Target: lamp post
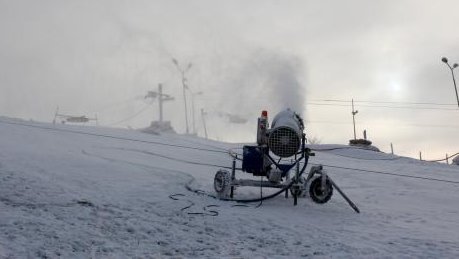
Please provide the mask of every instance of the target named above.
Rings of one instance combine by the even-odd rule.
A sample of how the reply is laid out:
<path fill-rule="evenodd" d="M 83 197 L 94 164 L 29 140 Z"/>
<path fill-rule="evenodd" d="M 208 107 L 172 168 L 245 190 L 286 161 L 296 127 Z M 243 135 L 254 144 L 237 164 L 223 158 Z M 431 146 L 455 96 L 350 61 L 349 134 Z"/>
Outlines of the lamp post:
<path fill-rule="evenodd" d="M 352 108 L 353 122 L 354 136 L 354 140 L 356 140 L 356 131 L 355 120 L 355 116 L 358 112 L 358 110 L 354 110 L 354 102 L 352 98 Z"/>
<path fill-rule="evenodd" d="M 186 134 L 189 134 L 188 115 L 187 105 L 186 96 L 186 89 L 188 88 L 187 83 L 187 79 L 185 75 L 188 70 L 192 67 L 192 63 L 188 63 L 188 64 L 184 70 L 181 66 L 180 66 L 178 61 L 174 58 L 173 57 L 172 62 L 173 62 L 180 73 L 181 74 L 183 90 L 183 94 L 185 110 L 185 114 L 186 130 Z"/>
<path fill-rule="evenodd" d="M 195 134 L 196 136 L 197 132 L 196 134 L 195 117 L 195 104 L 194 100 L 195 96 L 201 95 L 204 93 L 201 91 L 194 93 L 190 89 L 192 105 L 192 118 L 193 134 Z"/>
<path fill-rule="evenodd" d="M 205 110 L 201 108 L 201 117 L 203 125 L 205 137 L 207 140 L 208 136 L 207 130 L 205 116 L 208 114 L 204 111 Z"/>
<path fill-rule="evenodd" d="M 454 70 L 456 68 L 459 66 L 458 63 L 454 63 L 453 66 L 450 65 L 447 58 L 446 57 L 442 57 L 442 62 L 443 62 L 448 66 L 451 71 L 452 76 L 455 90 L 457 100 L 458 108 L 459 106 L 459 97 L 457 88 L 455 79 Z"/>

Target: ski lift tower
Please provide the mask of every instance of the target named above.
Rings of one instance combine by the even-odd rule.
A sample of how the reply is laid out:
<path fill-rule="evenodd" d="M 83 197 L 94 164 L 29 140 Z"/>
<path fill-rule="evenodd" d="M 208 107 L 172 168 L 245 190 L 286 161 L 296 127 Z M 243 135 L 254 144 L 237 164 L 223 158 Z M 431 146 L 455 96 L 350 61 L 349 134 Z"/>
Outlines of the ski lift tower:
<path fill-rule="evenodd" d="M 159 121 L 162 122 L 163 122 L 163 102 L 169 101 L 173 101 L 174 99 L 175 98 L 167 94 L 163 94 L 162 89 L 162 84 L 158 84 L 158 90 L 157 92 L 153 91 L 148 91 L 147 96 L 146 94 L 145 99 L 150 98 L 155 99 L 157 98 L 158 99 L 159 107 Z"/>

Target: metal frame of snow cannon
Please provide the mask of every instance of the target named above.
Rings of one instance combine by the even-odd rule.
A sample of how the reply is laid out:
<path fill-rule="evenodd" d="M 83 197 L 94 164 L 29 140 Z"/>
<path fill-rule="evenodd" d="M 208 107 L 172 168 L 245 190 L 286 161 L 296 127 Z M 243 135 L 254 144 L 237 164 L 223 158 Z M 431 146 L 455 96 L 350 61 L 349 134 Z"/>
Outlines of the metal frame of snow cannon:
<path fill-rule="evenodd" d="M 297 205 L 297 201 L 299 197 L 306 196 L 307 187 L 312 181 L 316 180 L 315 185 L 310 187 L 309 193 L 314 202 L 322 204 L 328 202 L 333 193 L 333 188 L 328 176 L 323 170 L 321 166 L 313 166 L 306 177 L 302 176 L 306 169 L 308 162 L 310 156 L 314 156 L 310 149 L 305 147 L 306 138 L 303 133 L 302 140 L 302 146 L 301 151 L 297 153 L 295 158 L 289 163 L 280 163 L 269 153 L 269 149 L 265 146 L 244 146 L 244 152 L 246 156 L 242 158 L 243 164 L 242 169 L 236 168 L 236 161 L 239 157 L 234 157 L 231 174 L 225 170 L 219 170 L 216 175 L 214 185 L 219 197 L 223 199 L 233 199 L 235 188 L 240 186 L 263 187 L 282 189 L 285 193 L 287 199 L 289 191 L 294 199 L 294 205 Z M 254 171 L 252 166 L 246 166 L 244 162 L 247 158 L 247 152 L 253 152 L 254 149 L 260 151 L 260 154 L 270 161 L 268 168 L 261 171 Z M 236 179 L 236 171 L 239 170 L 258 176 L 267 177 L 269 181 L 262 181 L 251 179 Z M 274 172 L 280 176 L 271 176 L 276 178 L 281 177 L 280 181 L 270 181 L 269 174 Z M 290 177 L 290 171 L 295 168 L 295 173 L 293 177 Z M 222 184 L 227 187 L 218 188 Z"/>
<path fill-rule="evenodd" d="M 265 111 L 258 120 L 257 145 L 247 145 L 243 147 L 242 168 L 236 168 L 236 160 L 242 160 L 233 153 L 233 160 L 231 173 L 226 170 L 218 170 L 214 179 L 214 187 L 218 197 L 224 200 L 231 200 L 243 202 L 256 201 L 274 197 L 285 191 L 285 197 L 288 198 L 288 192 L 292 193 L 295 206 L 299 197 L 305 197 L 307 191 L 314 202 L 321 204 L 328 202 L 333 194 L 334 187 L 357 213 L 359 213 L 359 209 L 341 190 L 323 170 L 322 165 L 312 167 L 306 177 L 302 176 L 306 169 L 310 156 L 316 155 L 308 148 L 306 148 L 306 137 L 303 131 L 304 127 L 301 119 L 297 114 L 288 110 L 287 111 L 295 115 L 301 131 L 301 144 L 290 157 L 290 163 L 285 163 L 285 156 L 279 156 L 275 154 L 268 143 L 267 139 L 274 129 L 277 116 L 273 121 L 273 128 L 268 131 L 267 116 Z M 258 199 L 246 200 L 241 200 L 233 199 L 235 188 L 241 186 L 265 187 L 282 189 L 273 195 Z M 268 181 L 262 181 L 250 179 L 236 179 L 236 170 L 247 172 L 254 175 L 268 178 Z M 290 179 L 290 171 L 295 168 L 295 175 Z M 272 154 L 277 156 L 277 160 Z"/>

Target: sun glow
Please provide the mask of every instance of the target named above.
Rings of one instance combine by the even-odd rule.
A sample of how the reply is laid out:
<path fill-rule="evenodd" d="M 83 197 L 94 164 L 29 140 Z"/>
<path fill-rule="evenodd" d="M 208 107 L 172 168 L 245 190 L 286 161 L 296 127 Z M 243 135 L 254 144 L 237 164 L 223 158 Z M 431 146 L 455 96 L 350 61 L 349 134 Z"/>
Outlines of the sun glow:
<path fill-rule="evenodd" d="M 393 82 L 390 84 L 390 88 L 392 92 L 393 93 L 399 93 L 401 90 L 401 85 L 397 82 Z"/>

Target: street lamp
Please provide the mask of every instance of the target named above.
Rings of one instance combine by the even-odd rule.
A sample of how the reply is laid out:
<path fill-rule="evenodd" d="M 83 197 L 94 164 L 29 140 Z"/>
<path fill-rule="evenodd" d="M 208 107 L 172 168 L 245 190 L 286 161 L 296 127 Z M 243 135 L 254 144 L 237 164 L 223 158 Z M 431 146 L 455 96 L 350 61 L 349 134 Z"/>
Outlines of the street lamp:
<path fill-rule="evenodd" d="M 192 63 L 189 63 L 186 68 L 187 69 L 184 69 L 180 66 L 178 61 L 174 58 L 172 58 L 172 62 L 173 62 L 180 73 L 182 78 L 183 94 L 185 110 L 186 131 L 186 134 L 189 134 L 188 117 L 187 105 L 186 96 L 186 89 L 188 88 L 187 83 L 187 79 L 185 75 L 186 72 L 192 67 Z"/>
<path fill-rule="evenodd" d="M 204 110 L 205 109 L 201 108 L 201 117 L 203 125 L 205 137 L 207 140 L 208 136 L 206 124 L 205 117 L 207 114 Z"/>
<path fill-rule="evenodd" d="M 352 108 L 353 122 L 354 136 L 354 140 L 356 140 L 356 131 L 355 120 L 355 116 L 358 112 L 358 110 L 354 110 L 354 102 L 352 98 Z"/>
<path fill-rule="evenodd" d="M 442 57 L 442 62 L 443 62 L 448 66 L 451 71 L 452 76 L 455 89 L 456 96 L 458 105 L 459 108 L 459 97 L 457 88 L 455 79 L 454 70 L 456 68 L 459 66 L 458 63 L 454 63 L 453 66 L 450 65 L 447 58 L 446 57 Z"/>

